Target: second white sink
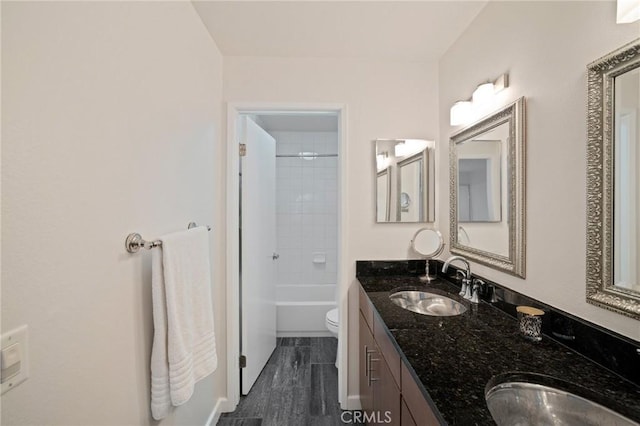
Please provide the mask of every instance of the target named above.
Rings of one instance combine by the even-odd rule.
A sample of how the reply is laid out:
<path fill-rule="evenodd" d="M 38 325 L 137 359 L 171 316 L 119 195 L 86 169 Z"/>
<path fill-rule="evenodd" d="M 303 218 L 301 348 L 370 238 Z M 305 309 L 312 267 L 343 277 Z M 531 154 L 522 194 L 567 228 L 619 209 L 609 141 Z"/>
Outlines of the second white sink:
<path fill-rule="evenodd" d="M 517 374 L 512 378 L 507 374 L 494 377 L 487 386 L 485 392 L 485 398 L 490 412 L 493 418 L 499 426 L 541 425 L 622 426 L 640 426 L 636 422 L 613 410 L 583 396 L 568 390 L 535 382 L 542 379 L 554 380 L 544 375 L 526 374 Z M 533 382 L 522 381 L 523 377 Z"/>

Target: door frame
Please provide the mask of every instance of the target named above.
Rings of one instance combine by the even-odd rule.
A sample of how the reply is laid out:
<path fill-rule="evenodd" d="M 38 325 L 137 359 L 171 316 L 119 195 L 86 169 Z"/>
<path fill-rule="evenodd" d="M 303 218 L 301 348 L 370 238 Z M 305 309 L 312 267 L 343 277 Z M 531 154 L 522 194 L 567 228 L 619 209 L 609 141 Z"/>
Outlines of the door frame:
<path fill-rule="evenodd" d="M 227 102 L 226 186 L 226 277 L 227 383 L 227 398 L 229 411 L 233 411 L 240 401 L 240 390 L 239 360 L 240 354 L 240 299 L 239 295 L 240 271 L 239 210 L 240 206 L 239 187 L 239 138 L 236 125 L 238 118 L 241 114 L 256 112 L 288 112 L 297 113 L 322 111 L 336 113 L 338 120 L 338 227 L 337 304 L 340 316 L 339 329 L 338 385 L 339 404 L 347 409 L 348 357 L 348 340 L 347 313 L 348 305 L 347 253 L 346 225 L 348 222 L 347 199 L 347 108 L 345 104 L 323 103 L 275 103 L 253 102 Z"/>

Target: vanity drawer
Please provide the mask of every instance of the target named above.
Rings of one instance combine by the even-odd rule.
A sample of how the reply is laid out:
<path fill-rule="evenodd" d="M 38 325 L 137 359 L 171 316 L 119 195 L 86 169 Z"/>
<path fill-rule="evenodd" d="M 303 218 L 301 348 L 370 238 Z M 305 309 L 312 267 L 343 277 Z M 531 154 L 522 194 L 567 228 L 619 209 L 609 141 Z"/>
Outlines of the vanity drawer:
<path fill-rule="evenodd" d="M 404 399 L 405 398 L 402 398 L 401 403 L 401 426 L 418 426 L 418 424 L 411 414 L 411 413 L 408 408 Z"/>
<path fill-rule="evenodd" d="M 401 379 L 401 362 L 399 353 L 386 331 L 387 328 L 377 313 L 374 313 L 374 324 L 373 331 L 375 340 L 380 349 L 381 353 L 385 359 L 391 373 L 398 387 L 400 387 Z"/>
<path fill-rule="evenodd" d="M 362 313 L 365 321 L 372 331 L 374 327 L 374 322 L 373 320 L 374 316 L 373 312 L 373 308 L 370 300 L 366 293 L 362 287 L 362 286 L 358 285 L 359 291 L 359 308 Z"/>
<path fill-rule="evenodd" d="M 421 390 L 409 371 L 403 362 L 401 366 L 402 383 L 401 391 L 403 400 L 413 419 L 420 419 L 420 424 L 424 426 L 433 426 L 440 425 L 440 423 L 433 412 L 429 403 L 425 398 Z"/>

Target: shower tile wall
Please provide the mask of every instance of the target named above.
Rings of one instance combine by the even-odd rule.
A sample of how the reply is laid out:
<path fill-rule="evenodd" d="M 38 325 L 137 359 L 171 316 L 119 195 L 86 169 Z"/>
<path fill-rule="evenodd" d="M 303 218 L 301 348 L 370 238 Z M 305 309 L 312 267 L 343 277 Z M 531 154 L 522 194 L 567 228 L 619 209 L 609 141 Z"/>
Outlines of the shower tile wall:
<path fill-rule="evenodd" d="M 338 160 L 337 156 L 311 159 L 280 157 L 276 158 L 277 230 L 277 247 L 280 258 L 277 264 L 277 285 L 304 285 L 335 284 L 337 276 L 337 170 Z M 338 134 L 334 132 L 271 132 L 275 139 L 277 155 L 296 155 L 302 152 L 322 154 L 337 154 L 338 146 Z M 314 254 L 324 255 L 327 263 L 313 263 Z"/>

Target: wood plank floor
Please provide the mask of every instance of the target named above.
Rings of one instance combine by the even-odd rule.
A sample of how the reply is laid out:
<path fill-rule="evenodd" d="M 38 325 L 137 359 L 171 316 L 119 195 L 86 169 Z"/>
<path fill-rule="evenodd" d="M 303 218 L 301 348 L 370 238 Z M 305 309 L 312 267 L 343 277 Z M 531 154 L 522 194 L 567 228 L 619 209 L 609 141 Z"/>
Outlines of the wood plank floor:
<path fill-rule="evenodd" d="M 235 412 L 223 414 L 217 425 L 222 426 L 328 426 L 344 425 L 340 417 L 341 411 L 338 402 L 338 376 L 335 361 L 337 341 L 334 337 L 308 338 L 279 338 L 277 347 L 248 395 L 242 397 Z"/>

